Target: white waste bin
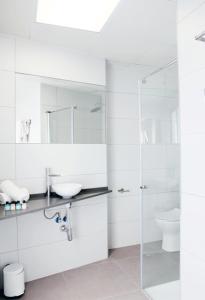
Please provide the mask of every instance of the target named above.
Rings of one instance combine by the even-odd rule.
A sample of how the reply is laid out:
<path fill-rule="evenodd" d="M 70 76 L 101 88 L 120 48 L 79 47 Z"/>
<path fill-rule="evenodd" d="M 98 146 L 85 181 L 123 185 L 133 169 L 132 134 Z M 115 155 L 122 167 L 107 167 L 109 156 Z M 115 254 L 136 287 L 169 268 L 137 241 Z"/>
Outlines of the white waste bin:
<path fill-rule="evenodd" d="M 12 263 L 14 264 L 10 264 L 4 267 L 3 272 L 4 291 L 4 295 L 7 297 L 17 297 L 23 295 L 25 290 L 24 273 L 24 269 L 22 265 L 17 263 Z"/>

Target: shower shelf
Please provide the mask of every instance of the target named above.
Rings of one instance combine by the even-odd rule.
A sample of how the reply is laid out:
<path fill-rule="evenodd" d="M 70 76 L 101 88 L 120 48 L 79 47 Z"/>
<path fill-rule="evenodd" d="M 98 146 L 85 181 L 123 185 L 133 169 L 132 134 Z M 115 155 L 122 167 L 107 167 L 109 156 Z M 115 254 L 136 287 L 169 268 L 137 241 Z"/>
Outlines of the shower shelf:
<path fill-rule="evenodd" d="M 54 194 L 53 193 L 50 199 L 48 203 L 48 201 L 47 197 L 43 194 L 33 194 L 27 204 L 27 209 L 25 210 L 5 211 L 1 206 L 0 211 L 0 221 L 5 219 L 12 218 L 23 215 L 39 211 L 46 209 L 53 208 L 58 206 L 62 206 L 69 203 L 75 203 L 84 200 L 107 194 L 113 192 L 107 188 L 109 187 L 99 187 L 101 188 L 86 189 L 82 190 L 79 194 L 74 197 L 70 199 L 63 199 Z"/>

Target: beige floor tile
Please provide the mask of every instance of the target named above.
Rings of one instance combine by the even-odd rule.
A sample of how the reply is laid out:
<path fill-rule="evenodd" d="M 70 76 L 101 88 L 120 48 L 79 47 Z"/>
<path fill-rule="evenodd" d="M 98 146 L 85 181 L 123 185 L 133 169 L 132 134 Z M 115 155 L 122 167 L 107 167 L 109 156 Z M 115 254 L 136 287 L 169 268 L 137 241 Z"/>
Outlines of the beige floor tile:
<path fill-rule="evenodd" d="M 65 289 L 65 285 L 63 279 L 62 274 L 58 274 L 56 275 L 47 277 L 27 283 L 26 286 L 26 291 L 25 295 L 20 299 L 25 300 L 46 300 L 44 299 L 54 300 L 59 299 L 64 300 L 68 299 L 66 296 Z"/>
<path fill-rule="evenodd" d="M 58 299 L 63 300 L 144 300 L 146 299 L 139 290 L 139 249 L 138 245 L 133 247 L 129 247 L 113 250 L 109 259 L 59 274 L 36 280 L 26 284 L 26 292 L 22 299 L 25 300 L 54 300 Z"/>
<path fill-rule="evenodd" d="M 140 262 L 138 258 L 134 257 L 130 258 L 128 258 L 116 260 L 114 262 L 121 270 L 124 274 L 125 274 L 135 282 L 135 285 L 136 283 L 139 289 L 140 285 Z"/>
<path fill-rule="evenodd" d="M 108 298 L 106 299 L 101 299 L 104 300 L 148 300 L 142 292 L 138 291 L 139 292 L 131 293 L 115 297 Z"/>
<path fill-rule="evenodd" d="M 121 295 L 127 293 L 136 292 L 136 286 L 120 269 L 116 264 L 109 261 L 97 264 L 94 264 L 86 267 L 77 269 L 72 271 L 65 272 L 64 277 L 66 284 L 66 288 L 68 299 L 77 300 L 96 300 L 108 297 Z"/>

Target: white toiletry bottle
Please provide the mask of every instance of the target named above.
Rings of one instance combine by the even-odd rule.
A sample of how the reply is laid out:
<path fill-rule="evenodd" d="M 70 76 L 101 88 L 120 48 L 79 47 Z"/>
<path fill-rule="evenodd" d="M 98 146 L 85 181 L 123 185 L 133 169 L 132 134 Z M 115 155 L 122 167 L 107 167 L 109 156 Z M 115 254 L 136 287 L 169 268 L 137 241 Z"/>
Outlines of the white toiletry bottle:
<path fill-rule="evenodd" d="M 12 211 L 16 209 L 16 207 L 15 202 L 11 202 L 11 209 Z"/>
<path fill-rule="evenodd" d="M 22 207 L 23 210 L 27 208 L 27 204 L 25 200 L 24 202 L 23 200 Z"/>

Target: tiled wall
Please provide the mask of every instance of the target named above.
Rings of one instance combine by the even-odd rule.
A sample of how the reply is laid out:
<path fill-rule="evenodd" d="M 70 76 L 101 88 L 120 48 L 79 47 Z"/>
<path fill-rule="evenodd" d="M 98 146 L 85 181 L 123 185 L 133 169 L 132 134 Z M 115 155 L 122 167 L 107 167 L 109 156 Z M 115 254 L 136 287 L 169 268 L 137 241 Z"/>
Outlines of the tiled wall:
<path fill-rule="evenodd" d="M 84 201 L 73 206 L 73 222 L 74 240 L 70 244 L 66 239 L 66 234 L 60 231 L 59 226 L 53 221 L 45 219 L 42 212 L 32 214 L 3 221 L 0 221 L 0 270 L 7 262 L 20 261 L 25 266 L 26 280 L 31 280 L 103 259 L 107 258 L 107 196 L 102 196 L 88 201 Z M 54 172 L 62 175 L 57 181 L 73 181 L 82 183 L 85 188 L 92 187 L 107 186 L 107 155 L 106 145 L 67 145 L 15 144 L 15 39 L 1 35 L 0 40 L 0 162 L 0 181 L 7 178 L 15 180 L 21 186 L 26 186 L 31 193 L 45 192 L 45 167 L 51 167 Z M 93 65 L 89 59 L 91 72 L 89 78 L 97 81 L 103 84 L 104 76 L 103 61 Z M 39 68 L 46 73 L 46 65 L 42 66 L 35 55 L 41 50 L 35 48 L 29 68 L 32 73 L 39 72 Z M 23 65 L 28 67 L 28 52 L 24 51 L 25 57 L 21 55 L 20 46 L 17 46 L 18 68 L 23 71 Z M 61 77 L 60 71 L 53 67 L 52 72 L 56 71 L 56 76 Z M 79 69 L 80 78 L 82 79 L 86 74 Z M 55 58 L 57 59 L 59 50 L 55 49 Z M 48 56 L 53 57 L 52 49 Z M 74 77 L 77 78 L 76 67 Z"/>
<path fill-rule="evenodd" d="M 205 220 L 204 216 L 205 206 L 205 187 L 204 183 L 205 171 L 205 95 L 205 84 L 204 80 L 205 74 L 205 42 L 195 41 L 195 36 L 201 34 L 205 29 L 205 1 L 194 0 L 186 1 L 179 0 L 178 31 L 178 43 L 180 91 L 182 149 L 181 147 L 182 170 L 181 175 L 182 196 L 181 245 L 181 270 L 182 300 L 203 299 L 204 295 L 205 254 L 205 239 L 204 234 Z"/>

